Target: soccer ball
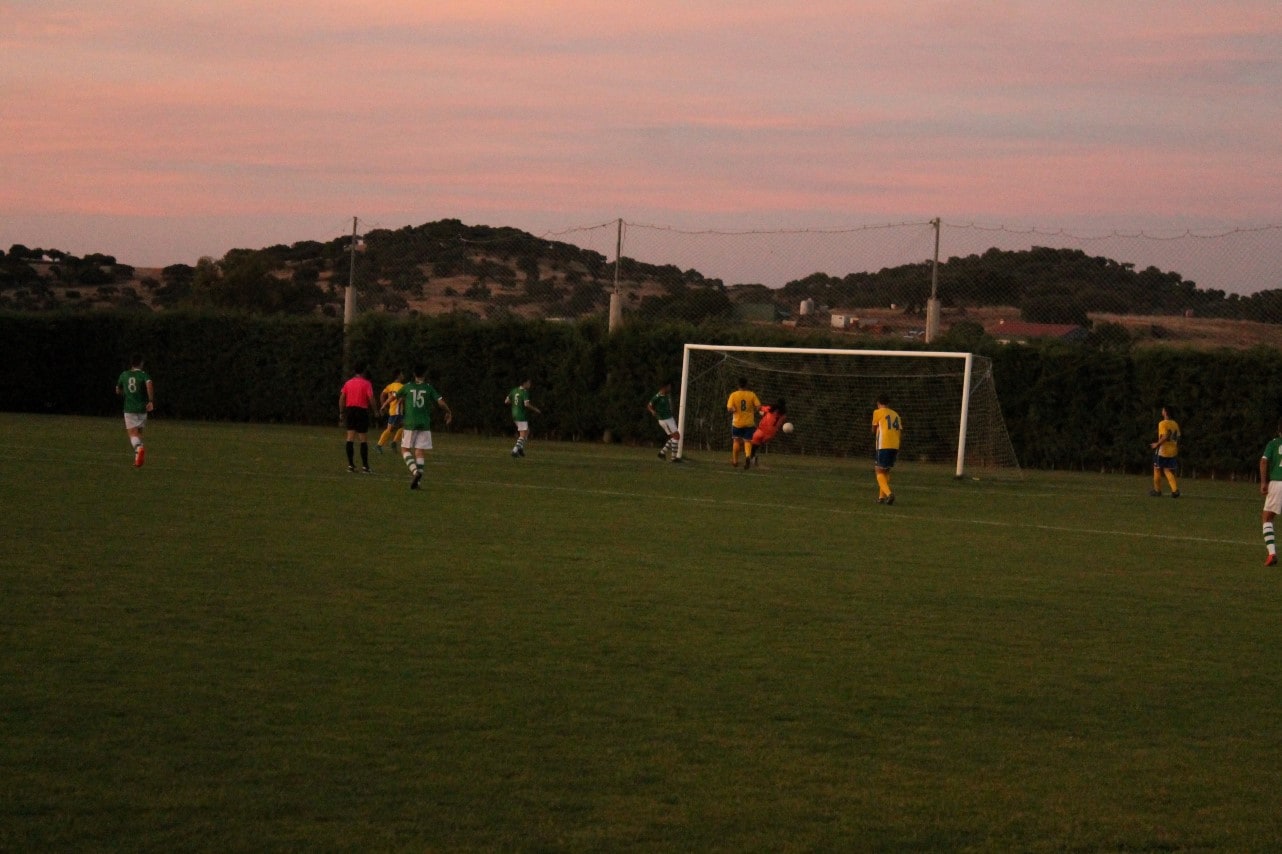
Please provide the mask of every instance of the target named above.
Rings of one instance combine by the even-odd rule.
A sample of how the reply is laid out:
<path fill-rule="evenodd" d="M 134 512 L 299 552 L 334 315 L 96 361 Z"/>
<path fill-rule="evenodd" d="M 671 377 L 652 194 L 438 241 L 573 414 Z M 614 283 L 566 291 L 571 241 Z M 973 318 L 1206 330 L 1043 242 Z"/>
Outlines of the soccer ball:
<path fill-rule="evenodd" d="M 788 433 L 792 433 L 794 429 L 794 426 L 792 422 L 786 422 L 782 427 L 783 432 Z"/>

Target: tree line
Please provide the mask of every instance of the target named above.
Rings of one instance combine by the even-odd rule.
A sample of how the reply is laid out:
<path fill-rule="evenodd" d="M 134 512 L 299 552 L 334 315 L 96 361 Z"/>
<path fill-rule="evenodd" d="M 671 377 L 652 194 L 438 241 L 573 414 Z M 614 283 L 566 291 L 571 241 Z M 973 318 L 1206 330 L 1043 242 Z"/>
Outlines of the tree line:
<path fill-rule="evenodd" d="M 142 352 L 161 392 L 161 418 L 329 424 L 344 371 L 343 325 L 333 318 L 175 311 L 162 313 L 100 312 L 0 313 L 0 336 L 15 355 L 0 366 L 0 410 L 103 416 L 119 412 L 112 384 L 132 352 Z M 1002 347 L 983 341 L 978 351 L 990 357 L 1002 410 L 1019 459 L 1026 468 L 1143 473 L 1151 464 L 1149 447 L 1163 405 L 1175 408 L 1184 436 L 1181 455 L 1189 472 L 1201 476 L 1252 477 L 1262 444 L 1273 435 L 1282 407 L 1282 388 L 1276 381 L 1276 352 L 1272 349 L 1197 351 L 1151 348 L 1130 352 L 1059 344 Z M 730 345 L 839 347 L 851 344 L 819 329 L 799 339 L 777 327 L 697 327 L 688 323 L 633 324 L 609 334 L 604 322 L 486 321 L 459 315 L 430 318 L 403 318 L 374 314 L 361 317 L 350 329 L 350 358 L 368 364 L 374 382 L 382 384 L 414 363 L 426 363 L 432 380 L 448 397 L 457 417 L 452 429 L 488 435 L 506 435 L 511 426 L 502 396 L 531 372 L 545 413 L 537 427 L 544 438 L 595 442 L 608 433 L 621 442 L 651 443 L 659 438 L 643 406 L 664 379 L 678 379 L 683 345 L 689 341 Z"/>
<path fill-rule="evenodd" d="M 1245 297 L 1216 289 L 1202 289 L 1179 273 L 1150 266 L 1138 271 L 1135 265 L 1089 254 L 1077 249 L 1035 247 L 1028 250 L 1003 250 L 992 248 L 981 254 L 950 258 L 938 268 L 937 294 L 945 307 L 1011 306 L 1019 308 L 1023 319 L 1033 322 L 1090 325 L 1088 313 L 1151 315 L 1176 315 L 1192 312 L 1200 316 L 1282 323 L 1282 289 L 1265 290 Z M 923 262 L 839 277 L 818 273 L 786 284 L 780 291 L 789 303 L 808 298 L 832 307 L 859 308 L 899 304 L 911 312 L 923 310 L 930 294 L 931 262 Z"/>

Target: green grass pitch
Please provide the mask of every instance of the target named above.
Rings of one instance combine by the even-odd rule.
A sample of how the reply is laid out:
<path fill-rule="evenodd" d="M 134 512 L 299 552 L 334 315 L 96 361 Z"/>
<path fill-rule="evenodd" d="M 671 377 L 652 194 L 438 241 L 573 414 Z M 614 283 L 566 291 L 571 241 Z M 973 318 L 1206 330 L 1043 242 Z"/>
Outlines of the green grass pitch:
<path fill-rule="evenodd" d="M 436 433 L 422 492 L 412 492 L 398 458 L 374 455 L 375 476 L 347 474 L 339 429 L 151 421 L 146 467 L 136 471 L 118 420 L 0 415 L 6 441 L 0 453 L 0 850 L 1185 850 L 1266 851 L 1282 846 L 1277 804 L 1282 785 L 1282 573 L 1264 567 L 1256 485 L 1188 480 L 1181 500 L 1147 498 L 1148 478 L 1031 473 L 1023 481 L 952 479 L 951 472 L 902 462 L 896 473 L 896 506 L 878 506 L 868 464 L 778 457 L 749 474 L 732 469 L 722 455 L 692 453 L 685 467 L 658 462 L 653 449 L 531 441 L 526 460 L 509 458 L 510 441 Z"/>

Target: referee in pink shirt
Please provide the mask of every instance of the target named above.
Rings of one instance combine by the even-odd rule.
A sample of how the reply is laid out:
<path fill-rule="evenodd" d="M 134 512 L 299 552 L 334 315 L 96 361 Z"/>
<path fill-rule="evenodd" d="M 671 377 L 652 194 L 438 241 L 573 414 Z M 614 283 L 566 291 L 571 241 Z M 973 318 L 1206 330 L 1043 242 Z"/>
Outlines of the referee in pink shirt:
<path fill-rule="evenodd" d="M 346 452 L 349 472 L 355 472 L 354 451 L 354 439 L 358 437 L 360 441 L 360 453 L 363 473 L 372 473 L 369 465 L 367 436 L 376 399 L 372 384 L 364 375 L 364 365 L 358 363 L 355 367 L 354 375 L 344 383 L 339 393 L 340 424 L 346 428 Z"/>

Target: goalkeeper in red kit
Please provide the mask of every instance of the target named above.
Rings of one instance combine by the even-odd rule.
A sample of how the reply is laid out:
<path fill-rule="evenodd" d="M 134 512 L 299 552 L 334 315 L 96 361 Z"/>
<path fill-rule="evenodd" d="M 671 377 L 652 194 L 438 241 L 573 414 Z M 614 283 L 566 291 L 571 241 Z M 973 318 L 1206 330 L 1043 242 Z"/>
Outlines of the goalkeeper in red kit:
<path fill-rule="evenodd" d="M 782 397 L 774 404 L 760 406 L 759 410 L 760 418 L 751 441 L 753 446 L 758 452 L 766 444 L 774 438 L 782 427 L 788 421 L 786 402 Z M 755 452 L 756 464 L 759 468 L 760 459 Z"/>

